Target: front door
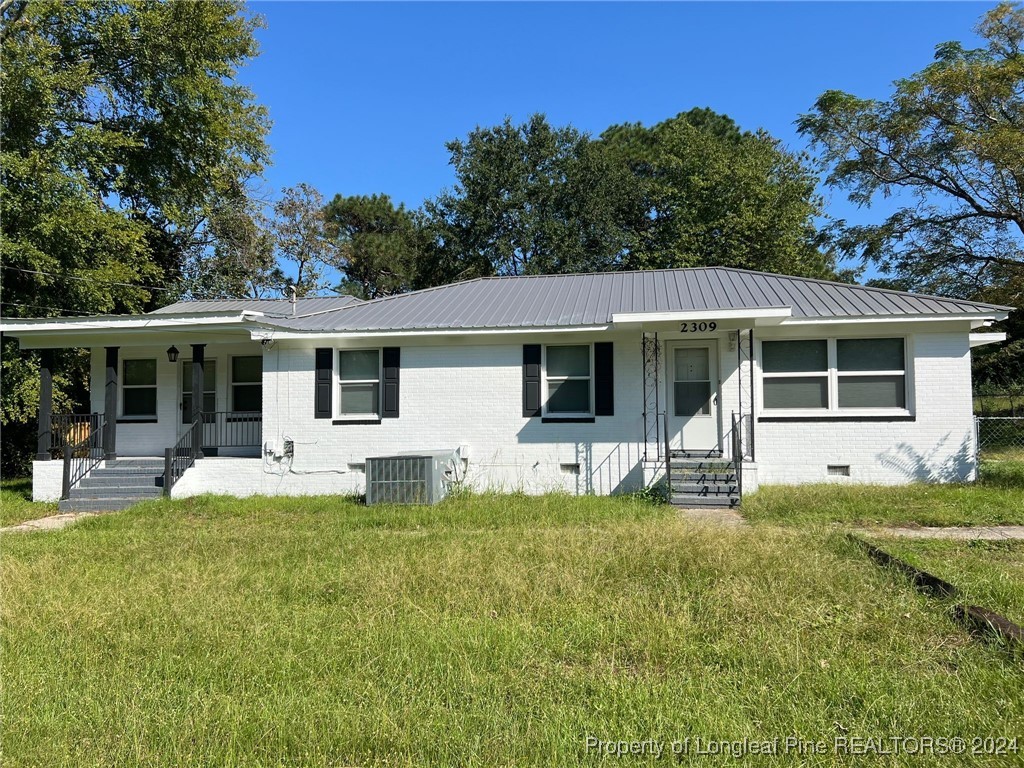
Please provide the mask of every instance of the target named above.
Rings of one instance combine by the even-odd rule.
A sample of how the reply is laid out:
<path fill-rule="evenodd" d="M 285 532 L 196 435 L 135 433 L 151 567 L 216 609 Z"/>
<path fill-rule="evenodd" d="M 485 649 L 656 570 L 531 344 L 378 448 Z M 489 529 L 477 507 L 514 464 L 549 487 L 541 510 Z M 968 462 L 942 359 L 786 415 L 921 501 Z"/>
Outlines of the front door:
<path fill-rule="evenodd" d="M 717 343 L 713 341 L 668 343 L 668 424 L 670 444 L 672 448 L 696 451 L 706 451 L 720 448 L 719 432 L 718 399 Z"/>

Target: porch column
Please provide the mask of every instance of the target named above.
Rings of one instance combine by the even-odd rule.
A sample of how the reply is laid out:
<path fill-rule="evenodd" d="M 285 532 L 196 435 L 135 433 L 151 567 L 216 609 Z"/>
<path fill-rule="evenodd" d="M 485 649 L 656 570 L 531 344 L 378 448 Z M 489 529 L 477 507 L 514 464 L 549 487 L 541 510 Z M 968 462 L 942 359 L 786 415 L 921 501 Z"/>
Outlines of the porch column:
<path fill-rule="evenodd" d="M 205 382 L 205 344 L 192 344 L 192 422 L 199 418 L 202 423 Z M 202 441 L 203 429 L 198 436 L 200 444 L 196 446 L 196 458 L 203 458 L 202 447 Z"/>
<path fill-rule="evenodd" d="M 38 415 L 37 451 L 36 460 L 47 460 L 51 458 L 50 452 L 52 421 L 52 371 L 54 355 L 53 350 L 45 349 L 41 351 L 40 370 L 40 394 Z"/>
<path fill-rule="evenodd" d="M 105 399 L 104 414 L 106 423 L 103 434 L 103 451 L 105 460 L 111 460 L 116 459 L 116 432 L 118 397 L 118 359 L 119 347 L 106 347 Z"/>

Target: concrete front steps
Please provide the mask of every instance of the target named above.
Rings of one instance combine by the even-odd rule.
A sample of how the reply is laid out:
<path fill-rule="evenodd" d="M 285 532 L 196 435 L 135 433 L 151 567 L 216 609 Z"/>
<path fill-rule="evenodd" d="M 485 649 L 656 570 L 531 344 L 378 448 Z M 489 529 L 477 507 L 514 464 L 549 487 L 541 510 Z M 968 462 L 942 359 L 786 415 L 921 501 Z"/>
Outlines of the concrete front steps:
<path fill-rule="evenodd" d="M 727 508 L 738 507 L 740 503 L 739 486 L 735 462 L 722 458 L 720 451 L 701 452 L 672 450 L 669 456 L 669 476 L 670 500 L 672 504 L 683 507 L 710 507 Z"/>
<path fill-rule="evenodd" d="M 157 498 L 161 495 L 164 469 L 163 460 L 156 458 L 118 459 L 105 462 L 105 466 L 94 470 L 71 491 L 69 499 L 59 501 L 59 512 L 108 511 L 120 510 L 142 501 Z"/>

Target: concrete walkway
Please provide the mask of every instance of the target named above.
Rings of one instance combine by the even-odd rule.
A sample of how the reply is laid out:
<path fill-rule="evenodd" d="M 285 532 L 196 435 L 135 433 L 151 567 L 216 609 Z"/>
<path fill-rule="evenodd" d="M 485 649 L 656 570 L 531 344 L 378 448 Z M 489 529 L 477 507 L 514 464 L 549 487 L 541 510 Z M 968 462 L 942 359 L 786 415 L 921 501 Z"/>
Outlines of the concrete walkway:
<path fill-rule="evenodd" d="M 0 533 L 43 531 L 50 531 L 62 529 L 82 518 L 98 515 L 98 512 L 73 512 L 69 513 L 62 513 L 24 522 L 16 525 L 0 528 Z"/>
<path fill-rule="evenodd" d="M 747 521 L 734 508 L 720 507 L 680 507 L 678 511 L 681 517 L 689 521 L 731 527 L 747 525 Z"/>
<path fill-rule="evenodd" d="M 900 527 L 894 527 L 862 530 L 878 535 L 923 539 L 972 540 L 1024 540 L 1024 526 L 980 526 L 978 527 L 924 527 L 920 528 Z"/>

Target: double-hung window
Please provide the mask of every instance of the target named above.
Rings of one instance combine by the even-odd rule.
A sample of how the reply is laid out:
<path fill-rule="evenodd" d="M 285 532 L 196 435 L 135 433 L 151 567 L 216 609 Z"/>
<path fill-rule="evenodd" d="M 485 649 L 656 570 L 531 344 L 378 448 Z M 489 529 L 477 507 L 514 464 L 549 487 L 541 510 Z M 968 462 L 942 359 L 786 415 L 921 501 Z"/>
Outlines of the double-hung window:
<path fill-rule="evenodd" d="M 549 345 L 544 348 L 545 355 L 544 366 L 545 386 L 544 413 L 554 416 L 577 416 L 588 417 L 593 415 L 593 368 L 592 345 Z"/>
<path fill-rule="evenodd" d="M 122 369 L 122 416 L 127 419 L 155 419 L 157 415 L 157 359 L 124 359 Z"/>
<path fill-rule="evenodd" d="M 899 337 L 889 338 L 869 338 L 794 340 L 766 340 L 761 343 L 762 369 L 762 407 L 765 412 L 793 412 L 862 413 L 869 409 L 886 413 L 907 412 L 907 369 L 905 340 Z"/>
<path fill-rule="evenodd" d="M 380 415 L 380 396 L 381 362 L 379 349 L 366 349 L 362 350 L 339 350 L 338 357 L 339 400 L 338 414 L 343 418 L 363 417 L 376 418 Z"/>
<path fill-rule="evenodd" d="M 876 338 L 872 339 L 836 339 L 838 408 L 906 408 L 906 371 L 904 338 Z"/>
<path fill-rule="evenodd" d="M 236 412 L 262 412 L 262 356 L 236 356 L 231 358 L 231 411 Z"/>

